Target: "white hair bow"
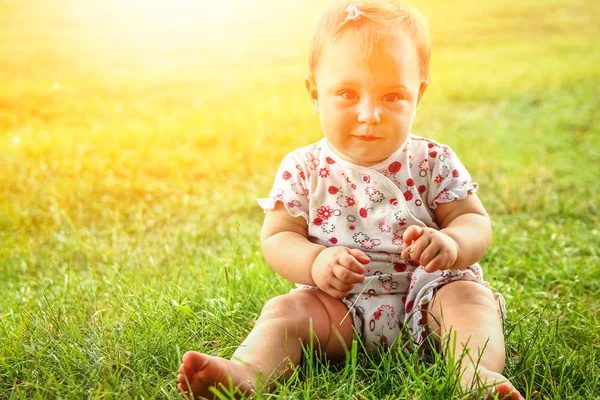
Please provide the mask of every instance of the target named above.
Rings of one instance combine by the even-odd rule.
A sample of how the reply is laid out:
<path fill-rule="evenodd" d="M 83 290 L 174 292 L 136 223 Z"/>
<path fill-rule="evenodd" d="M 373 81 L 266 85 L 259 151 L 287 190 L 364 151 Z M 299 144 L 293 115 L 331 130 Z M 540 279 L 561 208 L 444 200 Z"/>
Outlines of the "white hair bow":
<path fill-rule="evenodd" d="M 355 5 L 349 5 L 345 10 L 349 13 L 348 14 L 345 19 L 345 21 L 358 19 L 361 15 L 365 14 L 366 13 L 358 9 L 358 7 L 363 5 L 363 3 L 358 3 Z"/>

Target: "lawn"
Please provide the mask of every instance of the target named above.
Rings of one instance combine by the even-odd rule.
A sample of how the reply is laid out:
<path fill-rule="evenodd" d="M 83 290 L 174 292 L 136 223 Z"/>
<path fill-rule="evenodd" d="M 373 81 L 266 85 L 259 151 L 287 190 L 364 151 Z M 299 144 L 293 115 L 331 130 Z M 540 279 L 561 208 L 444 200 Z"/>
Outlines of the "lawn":
<path fill-rule="evenodd" d="M 182 354 L 189 348 L 228 358 L 251 328 L 264 302 L 294 286 L 271 272 L 262 256 L 258 239 L 263 215 L 255 200 L 268 194 L 278 163 L 288 151 L 320 139 L 319 124 L 303 88 L 309 35 L 322 0 L 261 1 L 251 4 L 230 0 L 211 5 L 179 1 L 132 2 L 0 0 L 0 399 L 55 398 L 178 398 L 175 379 Z M 479 196 L 493 219 L 494 240 L 482 263 L 488 281 L 508 300 L 506 373 L 527 398 L 600 398 L 600 238 L 599 210 L 600 130 L 600 3 L 595 0 L 463 1 L 420 0 L 413 3 L 429 17 L 432 34 L 432 82 L 421 105 L 413 131 L 451 145 L 480 186 Z M 344 365 L 330 365 L 310 359 L 266 398 L 442 399 L 458 397 L 455 375 L 435 353 L 424 359 L 405 348 L 373 356 L 351 350 Z"/>

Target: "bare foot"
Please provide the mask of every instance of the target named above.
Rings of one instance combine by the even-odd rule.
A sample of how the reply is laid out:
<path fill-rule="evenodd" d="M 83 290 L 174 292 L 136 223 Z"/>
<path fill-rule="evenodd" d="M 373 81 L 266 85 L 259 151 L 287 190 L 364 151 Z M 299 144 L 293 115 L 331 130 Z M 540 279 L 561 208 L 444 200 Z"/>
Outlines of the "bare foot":
<path fill-rule="evenodd" d="M 237 388 L 241 392 L 245 394 L 253 393 L 255 381 L 255 373 L 251 367 L 225 359 L 208 355 L 193 351 L 188 351 L 183 356 L 177 379 L 180 391 L 187 395 L 196 399 L 203 398 L 214 399 L 215 397 L 211 388 L 215 388 L 219 390 L 223 387 L 227 389 Z"/>
<path fill-rule="evenodd" d="M 466 369 L 461 379 L 463 388 L 465 390 L 487 399 L 514 400 L 525 400 L 518 391 L 506 377 L 501 374 L 491 371 L 479 366 L 476 373 L 473 367 Z"/>

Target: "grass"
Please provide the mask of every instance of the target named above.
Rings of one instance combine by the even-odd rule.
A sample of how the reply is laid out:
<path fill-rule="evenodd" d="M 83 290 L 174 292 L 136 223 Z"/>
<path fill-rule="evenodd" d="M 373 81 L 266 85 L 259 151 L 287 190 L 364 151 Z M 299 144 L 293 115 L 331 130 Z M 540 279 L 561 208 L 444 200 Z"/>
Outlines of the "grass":
<path fill-rule="evenodd" d="M 258 237 L 263 216 L 254 199 L 267 194 L 277 166 L 285 152 L 320 138 L 318 122 L 307 100 L 302 83 L 309 30 L 320 1 L 263 3 L 265 12 L 241 20 L 224 14 L 217 24 L 194 24 L 191 15 L 181 13 L 182 24 L 120 17 L 100 2 L 0 2 L 0 234 L 0 398 L 177 398 L 175 375 L 182 353 L 193 348 L 215 355 L 230 356 L 251 328 L 263 304 L 273 296 L 287 292 L 292 285 L 272 273 L 261 256 Z M 486 277 L 508 302 L 506 373 L 527 398 L 600 398 L 600 242 L 598 184 L 600 173 L 600 94 L 599 5 L 593 0 L 488 1 L 482 4 L 425 0 L 414 3 L 429 16 L 433 40 L 432 83 L 419 110 L 414 131 L 452 145 L 481 186 L 480 196 L 494 222 L 494 241 L 483 262 Z M 268 398 L 440 399 L 457 397 L 456 376 L 434 352 L 427 360 L 404 348 L 369 357 L 359 348 L 349 352 L 346 364 L 332 366 L 311 358 Z M 233 28 L 243 22 L 256 27 L 245 36 Z"/>

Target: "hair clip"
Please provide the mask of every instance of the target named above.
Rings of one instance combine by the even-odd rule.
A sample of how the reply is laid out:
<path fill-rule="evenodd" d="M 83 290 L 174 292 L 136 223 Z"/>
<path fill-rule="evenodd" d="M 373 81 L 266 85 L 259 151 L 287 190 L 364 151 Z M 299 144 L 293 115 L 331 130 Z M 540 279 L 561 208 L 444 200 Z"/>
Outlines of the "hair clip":
<path fill-rule="evenodd" d="M 362 6 L 364 4 L 362 3 L 358 3 L 355 5 L 349 5 L 345 10 L 349 13 L 348 14 L 345 19 L 345 21 L 352 20 L 356 20 L 362 15 L 366 13 L 358 9 L 358 6 Z"/>

